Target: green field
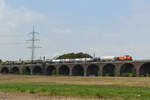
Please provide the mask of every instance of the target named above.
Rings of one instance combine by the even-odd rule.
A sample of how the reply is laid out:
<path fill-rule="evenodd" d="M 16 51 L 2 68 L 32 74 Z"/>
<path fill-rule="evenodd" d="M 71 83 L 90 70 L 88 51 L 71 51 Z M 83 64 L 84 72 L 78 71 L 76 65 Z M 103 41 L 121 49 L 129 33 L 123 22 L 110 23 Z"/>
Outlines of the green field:
<path fill-rule="evenodd" d="M 116 100 L 117 97 L 117 100 L 149 100 L 150 98 L 150 78 L 146 78 L 142 77 L 138 78 L 130 78 L 118 77 L 119 78 L 108 77 L 62 77 L 34 76 L 21 76 L 1 75 L 0 82 L 0 90 L 4 92 L 18 92 L 22 93 L 39 94 L 47 96 L 49 95 L 54 96 L 62 96 L 86 98 L 92 98 L 103 99 Z M 99 83 L 90 83 L 95 80 L 95 81 Z M 128 84 L 124 83 L 124 84 L 120 82 L 125 82 L 126 80 Z M 140 84 L 140 83 L 143 79 L 143 84 Z M 148 84 L 146 83 L 147 81 L 148 83 Z M 137 81 L 132 81 L 135 80 Z M 109 83 L 111 82 L 112 84 Z"/>

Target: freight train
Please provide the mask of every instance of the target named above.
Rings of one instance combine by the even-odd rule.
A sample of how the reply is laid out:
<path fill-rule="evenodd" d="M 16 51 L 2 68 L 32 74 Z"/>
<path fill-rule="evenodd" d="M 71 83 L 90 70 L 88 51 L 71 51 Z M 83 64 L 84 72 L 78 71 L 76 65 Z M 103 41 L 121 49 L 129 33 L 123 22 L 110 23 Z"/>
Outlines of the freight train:
<path fill-rule="evenodd" d="M 35 64 L 50 63 L 69 63 L 84 62 L 107 62 L 122 61 L 132 61 L 132 59 L 133 61 L 132 56 L 126 55 L 125 56 L 121 56 L 117 57 L 113 56 L 106 56 L 91 58 L 83 58 L 69 59 L 53 59 L 44 61 L 42 60 L 36 60 L 32 61 L 30 60 L 16 61 L 7 61 L 4 63 L 8 65 L 15 64 L 19 64 L 17 65 L 24 64 Z"/>
<path fill-rule="evenodd" d="M 132 56 L 126 55 L 125 56 L 121 56 L 117 57 L 113 56 L 105 56 L 101 57 L 89 58 L 83 58 L 69 59 L 58 59 L 48 60 L 45 62 L 52 63 L 67 63 L 82 62 L 100 62 L 115 61 L 132 61 L 132 59 L 133 61 Z"/>

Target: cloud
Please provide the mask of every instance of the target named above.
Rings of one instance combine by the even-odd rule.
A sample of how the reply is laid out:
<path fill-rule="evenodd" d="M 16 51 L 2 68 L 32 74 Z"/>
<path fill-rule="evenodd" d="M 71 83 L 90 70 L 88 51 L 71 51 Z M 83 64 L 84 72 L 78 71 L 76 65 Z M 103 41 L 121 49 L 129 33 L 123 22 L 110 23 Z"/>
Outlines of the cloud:
<path fill-rule="evenodd" d="M 130 2 L 131 6 L 130 10 L 126 16 L 119 16 L 115 23 L 112 27 L 114 28 L 112 32 L 116 31 L 116 32 L 121 35 L 113 41 L 119 42 L 115 44 L 111 43 L 109 44 L 114 46 L 114 50 L 113 47 L 112 47 L 105 51 L 107 51 L 111 49 L 115 53 L 115 48 L 117 48 L 117 50 L 116 51 L 119 52 L 115 54 L 117 54 L 125 52 L 126 52 L 126 54 L 128 49 L 128 53 L 132 55 L 136 58 L 149 58 L 150 56 L 146 54 L 150 53 L 147 51 L 150 51 L 150 47 L 148 46 L 150 41 L 149 39 L 150 35 L 150 31 L 149 26 L 150 28 L 150 22 L 149 17 L 150 19 L 150 12 L 149 14 L 150 8 L 150 2 L 148 2 L 145 0 L 131 0 Z M 105 54 L 107 54 L 106 52 Z"/>
<path fill-rule="evenodd" d="M 44 19 L 44 15 L 40 13 L 32 11 L 32 10 L 25 8 L 21 8 L 17 9 L 13 8 L 5 3 L 5 0 L 1 0 L 0 3 L 0 23 L 1 21 L 0 25 L 1 29 L 0 31 L 6 32 L 5 33 L 10 31 L 15 30 L 18 28 L 20 28 L 20 26 L 27 24 L 33 23 L 40 20 Z"/>
<path fill-rule="evenodd" d="M 1 46 L 1 50 L 0 54 L 2 57 L 2 59 L 9 60 L 7 59 L 12 59 L 27 58 L 27 56 L 25 58 L 24 55 L 28 55 L 29 55 L 26 50 L 26 45 L 24 44 L 26 40 L 25 36 L 27 36 L 29 29 L 28 31 L 26 30 L 28 27 L 32 27 L 32 25 L 38 21 L 44 20 L 45 19 L 45 15 L 39 12 L 36 12 L 26 8 L 14 8 L 11 6 L 7 4 L 5 0 L 0 0 L 0 37 L 1 41 L 0 42 Z M 18 44 L 22 44 L 23 45 L 18 45 Z M 19 52 L 16 52 L 17 51 Z"/>
<path fill-rule="evenodd" d="M 5 59 L 9 58 L 10 59 L 19 59 L 17 58 L 29 59 L 30 55 L 29 51 L 25 49 L 28 45 L 23 44 L 21 45 L 6 45 L 8 41 L 8 43 L 13 43 L 24 42 L 31 37 L 27 37 L 28 32 L 32 29 L 32 25 L 35 24 L 35 26 L 39 28 L 39 30 L 36 28 L 37 31 L 40 31 L 41 44 L 42 48 L 38 50 L 37 56 L 53 56 L 69 52 L 76 52 L 81 51 L 86 52 L 91 54 L 96 52 L 97 56 L 110 55 L 118 56 L 126 54 L 130 54 L 137 58 L 146 58 L 150 57 L 148 54 L 150 50 L 149 44 L 150 30 L 149 31 L 150 23 L 150 19 L 149 21 L 150 16 L 149 12 L 150 10 L 150 6 L 149 8 L 150 3 L 140 0 L 131 0 L 130 3 L 131 4 L 129 12 L 126 16 L 118 16 L 115 18 L 110 18 L 109 23 L 107 19 L 102 19 L 101 21 L 97 19 L 87 19 L 88 24 L 83 24 L 82 18 L 79 14 L 77 19 L 73 17 L 69 19 L 69 18 L 64 19 L 60 15 L 59 17 L 51 14 L 52 13 L 44 13 L 32 10 L 25 7 L 13 8 L 12 5 L 8 5 L 5 0 L 0 0 L 0 39 L 1 39 L 0 44 L 6 44 L 1 46 L 1 50 L 0 55 Z M 85 18 L 86 20 L 86 15 Z"/>
<path fill-rule="evenodd" d="M 4 8 L 6 7 L 5 0 L 0 0 L 0 4 L 1 8 L 5 9 Z"/>
<path fill-rule="evenodd" d="M 80 48 L 84 51 L 89 51 L 90 53 L 95 52 L 97 56 L 103 56 L 108 55 L 119 56 L 128 54 L 133 56 L 135 60 L 136 59 L 145 59 L 150 58 L 150 55 L 148 55 L 150 50 L 149 44 L 150 42 L 150 38 L 149 40 L 150 34 L 150 22 L 149 17 L 150 19 L 150 12 L 149 14 L 150 8 L 150 2 L 149 2 L 145 0 L 132 0 L 129 2 L 130 7 L 127 14 L 124 14 L 124 16 L 118 16 L 114 19 L 113 19 L 109 22 L 106 21 L 98 26 L 95 25 L 95 27 L 92 31 L 91 29 L 89 30 L 84 31 L 84 33 L 88 33 L 84 36 L 80 36 L 82 37 L 78 40 L 82 39 L 82 43 L 80 40 L 78 43 L 80 43 L 83 48 Z M 84 37 L 86 37 L 87 38 L 85 43 L 83 44 L 82 45 L 83 40 L 85 40 Z M 87 48 L 87 50 L 84 49 Z"/>

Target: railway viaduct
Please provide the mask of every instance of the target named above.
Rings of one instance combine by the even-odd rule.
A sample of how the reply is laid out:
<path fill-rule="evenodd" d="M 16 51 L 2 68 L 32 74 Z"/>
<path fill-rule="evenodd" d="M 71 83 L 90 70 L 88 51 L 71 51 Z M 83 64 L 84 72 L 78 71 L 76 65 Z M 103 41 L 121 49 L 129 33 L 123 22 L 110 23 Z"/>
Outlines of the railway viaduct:
<path fill-rule="evenodd" d="M 149 74 L 150 74 L 150 61 L 118 61 L 114 62 L 92 62 L 74 63 L 67 63 L 51 64 L 47 63 L 39 64 L 34 64 L 16 65 L 4 65 L 0 66 L 0 73 L 5 74 L 10 74 L 8 73 L 14 74 L 18 74 L 23 72 L 24 71 L 27 73 L 25 74 L 36 75 L 50 75 L 54 74 L 58 75 L 75 76 L 104 76 L 108 75 L 113 76 L 118 76 L 122 75 L 126 73 L 132 73 L 136 76 L 145 76 Z"/>

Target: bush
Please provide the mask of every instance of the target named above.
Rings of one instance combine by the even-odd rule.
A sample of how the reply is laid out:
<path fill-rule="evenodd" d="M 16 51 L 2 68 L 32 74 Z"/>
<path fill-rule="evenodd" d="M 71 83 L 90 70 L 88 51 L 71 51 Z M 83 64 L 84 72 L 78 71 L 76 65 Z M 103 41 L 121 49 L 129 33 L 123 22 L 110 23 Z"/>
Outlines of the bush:
<path fill-rule="evenodd" d="M 102 75 L 101 71 L 98 71 L 98 76 L 101 76 Z"/>
<path fill-rule="evenodd" d="M 117 76 L 117 72 L 116 67 L 113 71 L 113 76 Z"/>
<path fill-rule="evenodd" d="M 24 89 L 20 89 L 20 92 L 24 93 L 26 90 Z"/>
<path fill-rule="evenodd" d="M 3 62 L 0 62 L 0 66 L 5 65 L 7 63 Z"/>
<path fill-rule="evenodd" d="M 134 77 L 136 75 L 132 73 L 125 73 L 121 76 L 128 77 Z"/>
<path fill-rule="evenodd" d="M 40 74 L 42 73 L 39 72 L 35 73 L 35 75 L 42 75 Z"/>
<path fill-rule="evenodd" d="M 144 77 L 144 75 L 140 75 L 140 77 Z"/>
<path fill-rule="evenodd" d="M 50 74 L 55 76 L 56 74 L 56 70 L 54 70 L 51 72 L 52 73 Z"/>
<path fill-rule="evenodd" d="M 146 77 L 150 77 L 150 74 L 148 73 L 147 72 Z"/>
<path fill-rule="evenodd" d="M 104 75 L 107 77 L 111 76 L 107 73 L 107 74 Z"/>
<path fill-rule="evenodd" d="M 26 70 L 25 65 L 22 65 L 21 70 L 21 74 L 26 74 Z"/>
<path fill-rule="evenodd" d="M 29 92 L 30 94 L 34 94 L 37 93 L 33 90 L 30 90 Z"/>

